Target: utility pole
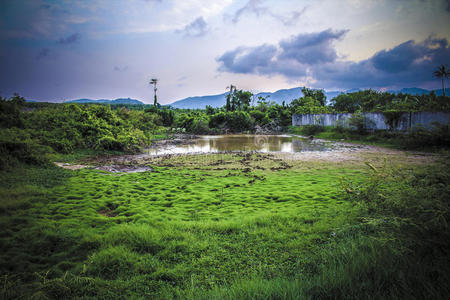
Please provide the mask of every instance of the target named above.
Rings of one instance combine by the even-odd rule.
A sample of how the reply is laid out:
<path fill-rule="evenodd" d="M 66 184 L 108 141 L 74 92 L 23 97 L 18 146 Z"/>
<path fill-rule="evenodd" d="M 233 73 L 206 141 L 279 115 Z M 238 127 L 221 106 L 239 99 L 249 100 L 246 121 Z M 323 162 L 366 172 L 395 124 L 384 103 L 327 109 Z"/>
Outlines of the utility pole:
<path fill-rule="evenodd" d="M 154 78 L 149 82 L 149 84 L 153 84 L 154 86 L 154 106 L 157 107 L 157 94 L 156 96 L 157 88 L 156 86 L 158 79 Z"/>

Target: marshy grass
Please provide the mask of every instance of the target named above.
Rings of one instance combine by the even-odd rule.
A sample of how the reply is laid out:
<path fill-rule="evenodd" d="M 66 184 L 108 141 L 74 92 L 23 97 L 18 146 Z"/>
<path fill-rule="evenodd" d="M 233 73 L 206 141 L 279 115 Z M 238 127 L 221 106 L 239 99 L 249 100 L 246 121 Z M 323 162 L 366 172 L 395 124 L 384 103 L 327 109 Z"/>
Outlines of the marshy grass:
<path fill-rule="evenodd" d="M 34 297 L 63 298 L 259 299 L 376 298 L 439 298 L 449 292 L 448 277 L 447 222 L 449 218 L 447 164 L 442 162 L 432 167 L 393 167 L 387 162 L 374 162 L 371 167 L 364 164 L 333 162 L 284 161 L 270 155 L 258 154 L 228 154 L 156 158 L 143 162 L 153 168 L 151 172 L 113 174 L 92 169 L 70 171 L 55 167 L 24 167 L 0 174 L 1 251 L 0 260 L 2 298 Z"/>

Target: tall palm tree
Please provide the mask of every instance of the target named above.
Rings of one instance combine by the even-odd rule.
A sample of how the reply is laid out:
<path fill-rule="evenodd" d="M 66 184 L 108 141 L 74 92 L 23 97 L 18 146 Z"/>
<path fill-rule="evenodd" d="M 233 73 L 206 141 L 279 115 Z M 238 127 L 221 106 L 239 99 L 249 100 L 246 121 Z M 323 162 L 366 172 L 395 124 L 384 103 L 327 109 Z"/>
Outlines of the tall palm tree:
<path fill-rule="evenodd" d="M 230 89 L 230 91 L 226 98 L 227 102 L 226 103 L 226 110 L 228 111 L 232 110 L 231 106 L 231 102 L 233 95 L 236 90 L 236 87 L 231 84 L 231 85 L 226 87 L 226 89 Z"/>
<path fill-rule="evenodd" d="M 435 77 L 440 78 L 442 79 L 443 95 L 444 97 L 445 95 L 445 82 L 444 84 L 445 79 L 449 77 L 450 75 L 450 71 L 446 65 L 440 65 L 437 70 L 433 73 Z"/>
<path fill-rule="evenodd" d="M 156 86 L 158 79 L 154 78 L 149 82 L 149 84 L 153 84 L 154 86 L 154 106 L 157 107 L 157 94 L 156 96 L 157 88 Z"/>

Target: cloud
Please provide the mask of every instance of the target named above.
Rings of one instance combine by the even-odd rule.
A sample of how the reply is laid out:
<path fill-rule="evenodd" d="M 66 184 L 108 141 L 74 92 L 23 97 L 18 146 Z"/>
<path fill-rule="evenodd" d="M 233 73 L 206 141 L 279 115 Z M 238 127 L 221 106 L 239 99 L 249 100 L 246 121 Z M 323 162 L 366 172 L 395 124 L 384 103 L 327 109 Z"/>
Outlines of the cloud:
<path fill-rule="evenodd" d="M 348 32 L 347 30 L 333 31 L 329 29 L 318 33 L 313 33 L 299 34 L 290 38 L 290 39 L 280 41 L 279 45 L 281 46 L 282 52 L 279 57 L 281 59 L 293 59 L 300 63 L 312 65 L 314 64 L 334 61 L 338 57 L 335 49 L 333 45 L 333 42 L 342 38 L 345 33 Z"/>
<path fill-rule="evenodd" d="M 307 8 L 305 7 L 301 10 L 293 11 L 288 14 L 277 14 L 273 12 L 266 6 L 261 5 L 267 0 L 249 0 L 246 4 L 235 12 L 230 20 L 234 23 L 238 23 L 243 16 L 247 14 L 253 14 L 258 17 L 264 15 L 268 15 L 281 22 L 286 26 L 290 26 L 296 23 L 300 16 L 304 14 Z"/>
<path fill-rule="evenodd" d="M 341 38 L 347 31 L 343 30 L 339 31 L 333 31 L 329 29 L 324 31 L 316 33 L 299 34 L 288 39 L 280 41 L 277 46 L 265 44 L 257 47 L 239 47 L 225 53 L 216 60 L 221 64 L 218 70 L 228 72 L 249 74 L 247 73 L 272 75 L 279 74 L 291 77 L 306 76 L 308 66 L 321 63 L 334 61 L 338 57 L 332 43 L 336 40 Z"/>
<path fill-rule="evenodd" d="M 182 29 L 180 30 L 176 30 L 176 33 L 181 33 L 185 35 L 185 36 L 194 37 L 199 37 L 203 36 L 208 32 L 208 28 L 207 24 L 203 18 L 204 17 L 199 17 L 187 25 Z"/>
<path fill-rule="evenodd" d="M 265 44 L 257 47 L 239 47 L 234 50 L 229 51 L 220 56 L 217 60 L 221 65 L 218 71 L 246 74 L 270 75 L 281 74 L 290 77 L 306 76 L 306 68 L 295 62 L 290 61 L 278 60 L 277 57 L 278 50 L 276 46 Z"/>
<path fill-rule="evenodd" d="M 307 8 L 308 7 L 304 7 L 302 10 L 294 11 L 293 11 L 288 15 L 277 15 L 272 13 L 271 15 L 275 18 L 279 20 L 281 22 L 286 26 L 290 26 L 295 25 L 295 23 L 299 20 L 300 16 L 301 16 L 306 12 Z"/>
<path fill-rule="evenodd" d="M 266 74 L 270 71 L 269 67 L 272 67 L 272 59 L 276 56 L 277 49 L 275 46 L 266 44 L 256 47 L 239 47 L 234 50 L 226 52 L 220 57 L 217 60 L 222 63 L 221 70 L 236 73 L 245 73 Z"/>
<path fill-rule="evenodd" d="M 312 82 L 317 88 L 332 88 L 345 89 L 357 87 L 389 87 L 422 86 L 433 81 L 432 73 L 436 66 L 447 63 L 450 59 L 450 51 L 448 39 L 432 36 L 421 42 L 410 40 L 400 44 L 390 49 L 381 50 L 369 58 L 358 62 L 342 60 L 337 54 L 333 42 L 342 38 L 348 30 L 333 31 L 329 29 L 315 33 L 300 34 L 281 41 L 276 45 L 265 44 L 257 47 L 240 47 L 226 52 L 217 59 L 220 65 L 218 70 L 224 72 L 264 75 L 270 76 L 280 74 L 290 80 L 300 80 Z"/>
<path fill-rule="evenodd" d="M 312 72 L 317 80 L 317 84 L 325 86 L 330 86 L 343 88 L 362 87 L 393 87 L 416 86 L 422 86 L 435 80 L 432 74 L 437 66 L 445 63 L 450 60 L 450 50 L 447 39 L 438 39 L 432 36 L 422 42 L 408 41 L 390 49 L 380 51 L 368 59 L 358 62 L 338 62 L 330 64 L 325 64 L 317 66 Z"/>
<path fill-rule="evenodd" d="M 38 60 L 42 59 L 46 57 L 50 54 L 50 49 L 46 48 L 42 48 L 37 55 L 36 58 Z"/>
<path fill-rule="evenodd" d="M 81 34 L 79 33 L 73 33 L 65 38 L 61 38 L 56 42 L 59 44 L 65 45 L 67 44 L 71 44 L 75 43 L 79 41 L 81 37 Z"/>
<path fill-rule="evenodd" d="M 268 12 L 269 11 L 267 7 L 261 6 L 261 4 L 265 1 L 263 0 L 249 0 L 244 6 L 236 11 L 233 16 L 232 21 L 233 23 L 237 23 L 244 14 L 251 13 L 255 14 L 257 16 Z"/>

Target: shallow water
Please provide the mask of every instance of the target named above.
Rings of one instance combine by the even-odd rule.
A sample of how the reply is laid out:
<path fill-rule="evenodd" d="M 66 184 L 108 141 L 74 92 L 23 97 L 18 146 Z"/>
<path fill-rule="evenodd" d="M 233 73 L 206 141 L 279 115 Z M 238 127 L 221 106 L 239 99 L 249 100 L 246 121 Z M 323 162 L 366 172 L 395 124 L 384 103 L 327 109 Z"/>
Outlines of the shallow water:
<path fill-rule="evenodd" d="M 328 151 L 333 149 L 332 144 L 324 141 L 312 140 L 295 136 L 283 135 L 218 135 L 216 136 L 201 136 L 197 139 L 193 140 L 190 144 L 171 145 L 158 148 L 153 148 L 147 149 L 147 153 L 151 155 L 177 154 L 196 153 L 209 153 L 231 151 L 247 151 L 270 152 L 283 152 L 290 153 L 308 151 Z"/>

